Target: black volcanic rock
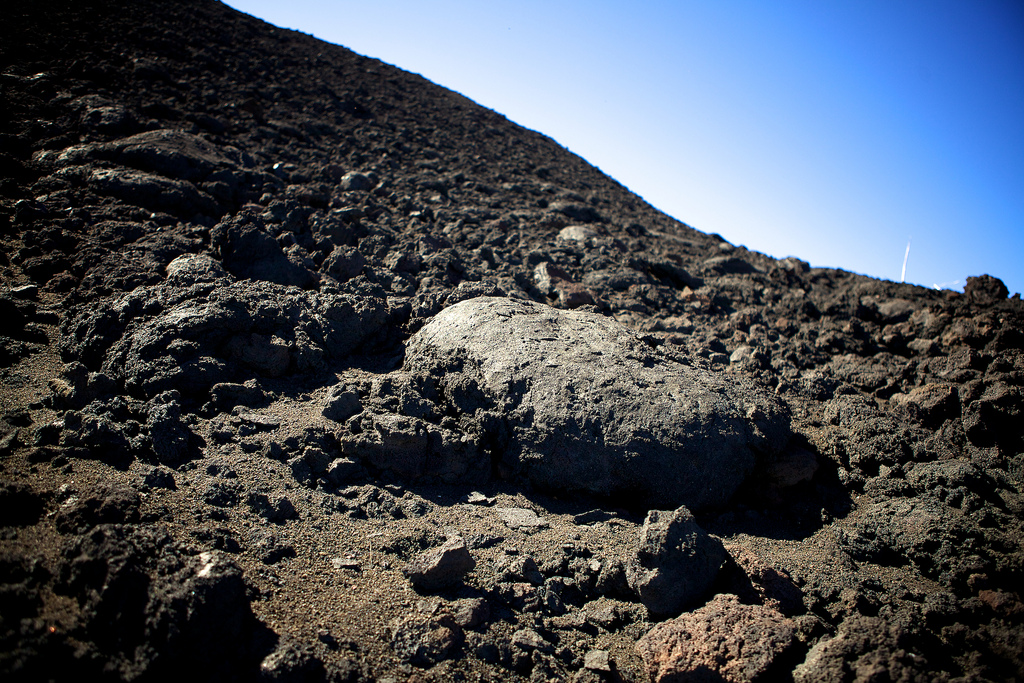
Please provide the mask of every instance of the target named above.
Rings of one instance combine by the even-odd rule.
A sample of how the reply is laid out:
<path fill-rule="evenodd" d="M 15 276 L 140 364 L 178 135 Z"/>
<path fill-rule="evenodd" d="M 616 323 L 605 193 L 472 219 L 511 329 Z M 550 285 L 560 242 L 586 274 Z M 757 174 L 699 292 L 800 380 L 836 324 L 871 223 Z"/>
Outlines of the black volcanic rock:
<path fill-rule="evenodd" d="M 720 541 L 711 537 L 698 526 L 691 512 L 684 507 L 671 511 L 652 510 L 648 513 L 642 529 L 639 548 L 626 567 L 627 577 L 630 587 L 652 613 L 668 617 L 676 616 L 685 608 L 699 603 L 711 586 L 727 556 L 727 552 Z"/>

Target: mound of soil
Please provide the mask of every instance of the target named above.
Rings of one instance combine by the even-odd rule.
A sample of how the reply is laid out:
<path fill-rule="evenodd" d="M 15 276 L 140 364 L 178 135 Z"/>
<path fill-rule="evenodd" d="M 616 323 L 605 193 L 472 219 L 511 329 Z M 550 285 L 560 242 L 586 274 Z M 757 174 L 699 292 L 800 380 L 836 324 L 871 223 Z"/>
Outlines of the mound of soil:
<path fill-rule="evenodd" d="M 277 29 L 211 0 L 55 2 L 12 1 L 0 26 L 0 411 L 0 672 L 5 680 L 533 680 L 614 681 L 1019 680 L 1024 678 L 1024 429 L 1024 306 L 994 276 L 969 277 L 963 294 L 887 282 L 749 251 L 667 217 L 556 143 L 419 77 L 298 33 Z"/>

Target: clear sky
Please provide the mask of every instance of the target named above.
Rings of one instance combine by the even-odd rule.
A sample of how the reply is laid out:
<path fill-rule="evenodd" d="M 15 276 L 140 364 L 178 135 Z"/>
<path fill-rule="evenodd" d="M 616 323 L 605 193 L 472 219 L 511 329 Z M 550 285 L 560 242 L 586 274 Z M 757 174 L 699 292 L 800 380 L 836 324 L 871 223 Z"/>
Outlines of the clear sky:
<path fill-rule="evenodd" d="M 988 273 L 1004 280 L 1011 292 L 1024 292 L 1024 3 L 1020 0 L 700 0 L 642 1 L 368 0 L 337 2 L 319 0 L 229 0 L 228 5 L 277 25 L 298 30 L 421 75 L 560 142 L 668 214 L 696 228 L 777 257 L 795 255 L 812 263 L 899 281 L 907 243 L 912 240 L 906 281 L 961 290 L 966 276 Z"/>

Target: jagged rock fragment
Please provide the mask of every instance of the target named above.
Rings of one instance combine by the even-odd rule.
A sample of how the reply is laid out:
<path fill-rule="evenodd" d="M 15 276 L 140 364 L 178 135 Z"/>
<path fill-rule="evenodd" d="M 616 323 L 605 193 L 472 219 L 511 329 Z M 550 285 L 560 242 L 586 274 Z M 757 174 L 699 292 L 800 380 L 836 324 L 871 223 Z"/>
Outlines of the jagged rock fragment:
<path fill-rule="evenodd" d="M 651 612 L 661 615 L 673 615 L 698 602 L 709 589 L 727 556 L 721 541 L 708 535 L 697 523 L 688 509 L 681 507 L 674 511 L 649 511 L 641 532 L 640 547 L 626 565 L 626 575 L 630 587 Z"/>
<path fill-rule="evenodd" d="M 436 591 L 456 585 L 461 581 L 464 574 L 475 567 L 475 562 L 461 537 L 453 537 L 440 547 L 426 551 L 418 555 L 403 567 L 402 572 L 416 587 L 429 591 Z"/>

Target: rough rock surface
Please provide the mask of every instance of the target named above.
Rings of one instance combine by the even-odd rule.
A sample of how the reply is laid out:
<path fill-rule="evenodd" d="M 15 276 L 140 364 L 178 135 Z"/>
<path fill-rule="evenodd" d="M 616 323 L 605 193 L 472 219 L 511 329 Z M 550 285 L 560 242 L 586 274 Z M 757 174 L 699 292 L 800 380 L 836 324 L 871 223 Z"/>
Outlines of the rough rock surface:
<path fill-rule="evenodd" d="M 453 305 L 437 315 L 409 341 L 404 369 L 438 377 L 439 404 L 460 414 L 497 413 L 497 435 L 485 434 L 500 453 L 500 465 L 513 477 L 519 476 L 546 490 L 588 492 L 608 496 L 636 496 L 650 505 L 688 505 L 696 510 L 726 503 L 757 463 L 759 452 L 771 456 L 782 449 L 789 435 L 785 409 L 753 385 L 715 375 L 659 356 L 624 326 L 594 312 L 562 311 L 534 302 L 482 297 Z"/>
<path fill-rule="evenodd" d="M 821 680 L 838 681 L 896 680 L 909 681 L 941 680 L 945 677 L 930 670 L 927 653 L 937 645 L 929 642 L 916 625 L 901 623 L 889 623 L 869 617 L 856 617 L 843 622 L 837 634 L 832 638 L 821 641 L 809 652 L 805 661 L 794 670 L 794 680 L 801 683 Z"/>
<path fill-rule="evenodd" d="M 685 608 L 699 603 L 711 586 L 727 556 L 721 541 L 710 536 L 697 524 L 691 512 L 685 506 L 672 511 L 651 510 L 647 515 L 641 531 L 639 548 L 626 565 L 626 576 L 630 587 L 652 613 L 665 616 L 676 615 Z"/>
<path fill-rule="evenodd" d="M 720 594 L 700 609 L 660 624 L 638 641 L 637 647 L 654 683 L 667 683 L 689 681 L 727 681 L 731 683 L 752 683 L 769 671 L 775 659 L 790 646 L 795 630 L 793 622 L 774 610 L 761 606 L 741 604 L 736 595 Z M 827 676 L 817 680 L 834 680 Z"/>
<path fill-rule="evenodd" d="M 774 680 L 1024 680 L 1024 431 L 1024 306 L 995 276 L 969 276 L 963 294 L 883 281 L 753 252 L 668 217 L 556 143 L 413 74 L 241 14 L 213 0 L 98 0 L 91 2 L 9 0 L 0 23 L 0 475 L 0 680 L 481 681 L 647 681 L 651 670 L 635 646 L 686 622 L 660 661 L 696 675 Z M 664 599 L 689 586 L 685 602 L 661 615 L 649 610 L 654 577 L 678 570 L 685 580 L 654 591 Z M 644 523 L 649 512 L 680 506 L 675 544 Z M 418 586 L 401 570 L 419 559 L 448 579 L 437 591 Z M 453 536 L 464 540 L 455 569 L 429 559 Z M 713 636 L 694 649 L 689 632 Z M 772 637 L 745 638 L 755 624 Z"/>

